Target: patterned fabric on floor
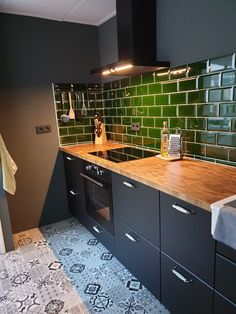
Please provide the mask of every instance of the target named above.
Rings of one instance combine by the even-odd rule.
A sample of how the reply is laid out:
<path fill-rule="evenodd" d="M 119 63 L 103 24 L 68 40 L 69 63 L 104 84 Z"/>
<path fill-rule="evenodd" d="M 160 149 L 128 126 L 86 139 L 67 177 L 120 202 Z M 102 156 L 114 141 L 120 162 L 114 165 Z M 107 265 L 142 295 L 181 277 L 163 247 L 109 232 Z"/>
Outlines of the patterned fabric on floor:
<path fill-rule="evenodd" d="M 91 233 L 74 218 L 70 218 L 61 222 L 19 233 L 14 235 L 14 242 L 16 250 L 10 252 L 0 257 L 0 314 L 26 313 L 55 314 L 103 313 L 116 314 L 122 313 L 127 314 L 161 313 L 165 314 L 169 313 L 149 291 L 125 268 L 118 261 L 106 248 L 97 241 Z"/>

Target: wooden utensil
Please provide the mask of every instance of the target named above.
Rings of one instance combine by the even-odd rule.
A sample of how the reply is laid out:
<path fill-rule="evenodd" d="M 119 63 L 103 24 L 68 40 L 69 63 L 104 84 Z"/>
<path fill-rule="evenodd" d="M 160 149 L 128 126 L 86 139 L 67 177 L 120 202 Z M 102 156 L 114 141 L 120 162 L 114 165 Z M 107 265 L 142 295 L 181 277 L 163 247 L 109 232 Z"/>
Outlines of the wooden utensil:
<path fill-rule="evenodd" d="M 75 113 L 72 107 L 72 103 L 71 94 L 72 93 L 68 92 L 69 100 L 69 105 L 70 107 L 69 112 L 69 116 L 71 120 L 75 119 Z"/>

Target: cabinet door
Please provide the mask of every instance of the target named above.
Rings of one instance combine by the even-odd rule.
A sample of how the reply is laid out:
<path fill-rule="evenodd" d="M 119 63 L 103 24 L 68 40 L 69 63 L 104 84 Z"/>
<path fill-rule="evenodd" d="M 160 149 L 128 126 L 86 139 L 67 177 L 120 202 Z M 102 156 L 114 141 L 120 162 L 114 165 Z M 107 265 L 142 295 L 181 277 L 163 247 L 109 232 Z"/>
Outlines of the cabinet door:
<path fill-rule="evenodd" d="M 215 242 L 210 234 L 211 226 L 211 214 L 207 211 L 187 203 L 164 193 L 161 193 L 160 197 L 161 221 L 161 249 L 167 254 L 192 272 L 197 276 L 205 281 L 213 287 L 214 271 L 215 247 Z"/>
<path fill-rule="evenodd" d="M 84 191 L 83 180 L 80 175 L 80 173 L 82 169 L 82 160 L 78 158 L 68 154 L 64 153 L 64 162 L 66 179 L 67 189 L 67 194 L 68 198 L 69 208 L 72 214 L 73 215 L 83 222 L 85 214 L 85 202 Z"/>
<path fill-rule="evenodd" d="M 222 296 L 215 292 L 214 295 L 214 309 L 213 313 L 216 314 L 236 314 L 236 306 L 230 302 Z"/>
<path fill-rule="evenodd" d="M 233 262 L 224 257 L 217 254 L 216 257 L 215 281 L 215 289 L 218 291 L 231 301 L 235 303 L 236 303 L 236 263 Z"/>
<path fill-rule="evenodd" d="M 236 263 L 236 250 L 235 250 L 232 248 L 222 243 L 217 241 L 216 250 L 217 252 L 226 257 L 230 259 Z"/>
<path fill-rule="evenodd" d="M 115 217 L 119 218 L 123 222 L 131 227 L 135 231 L 154 244 L 154 245 L 159 246 L 159 191 L 156 190 L 138 182 L 130 179 L 126 177 L 113 173 L 112 176 L 113 204 L 113 209 Z"/>
<path fill-rule="evenodd" d="M 126 225 L 122 223 L 122 222 L 115 218 L 115 244 L 116 256 L 131 272 L 136 278 L 160 300 L 160 251 L 154 246 L 145 240 Z"/>
<path fill-rule="evenodd" d="M 173 314 L 211 314 L 212 312 L 213 290 L 192 274 L 178 264 L 173 260 L 165 255 L 166 254 L 161 253 L 161 301 L 169 310 Z"/>

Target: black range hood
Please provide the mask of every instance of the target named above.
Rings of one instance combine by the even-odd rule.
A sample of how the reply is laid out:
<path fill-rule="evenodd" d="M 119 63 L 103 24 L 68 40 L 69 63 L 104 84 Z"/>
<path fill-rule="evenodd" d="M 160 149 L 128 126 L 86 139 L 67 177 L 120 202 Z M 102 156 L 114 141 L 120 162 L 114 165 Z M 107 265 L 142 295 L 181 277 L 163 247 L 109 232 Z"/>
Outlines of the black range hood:
<path fill-rule="evenodd" d="M 117 29 L 118 49 L 118 61 L 114 63 L 95 69 L 91 70 L 91 74 L 100 75 L 105 77 L 108 76 L 115 76 L 119 75 L 123 76 L 128 75 L 134 75 L 146 72 L 159 70 L 170 66 L 170 62 L 160 62 L 156 61 L 156 0 L 150 0 L 146 1 L 140 0 L 116 0 Z"/>

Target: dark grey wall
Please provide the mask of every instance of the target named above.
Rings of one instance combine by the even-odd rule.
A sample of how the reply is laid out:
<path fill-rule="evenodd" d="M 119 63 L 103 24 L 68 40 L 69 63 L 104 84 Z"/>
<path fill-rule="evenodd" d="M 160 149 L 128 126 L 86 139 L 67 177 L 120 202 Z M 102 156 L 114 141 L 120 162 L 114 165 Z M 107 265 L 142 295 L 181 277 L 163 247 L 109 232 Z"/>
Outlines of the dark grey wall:
<path fill-rule="evenodd" d="M 0 130 L 8 148 L 18 167 L 16 176 L 17 184 L 17 193 L 13 196 L 8 196 L 9 206 L 13 231 L 16 232 L 65 218 L 69 216 L 65 188 L 65 182 L 62 159 L 60 153 L 58 156 L 58 141 L 51 82 L 97 82 L 96 78 L 90 76 L 89 72 L 91 68 L 99 66 L 99 44 L 97 27 L 70 23 L 58 22 L 34 18 L 4 14 L 0 14 L 1 39 L 0 44 Z M 52 133 L 41 135 L 35 135 L 35 125 L 52 124 Z"/>
<path fill-rule="evenodd" d="M 234 52 L 236 47 L 235 33 L 236 25 L 235 13 L 236 11 L 236 0 L 176 0 L 157 0 L 157 59 L 161 61 L 170 61 L 172 66 L 176 66 L 222 55 Z M 117 42 L 115 27 L 116 19 L 114 17 L 99 27 L 100 47 L 102 65 L 111 62 L 117 58 L 117 52 L 116 48 Z"/>

